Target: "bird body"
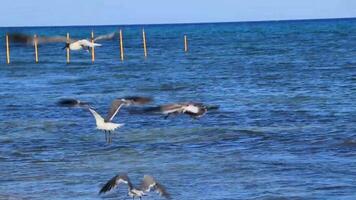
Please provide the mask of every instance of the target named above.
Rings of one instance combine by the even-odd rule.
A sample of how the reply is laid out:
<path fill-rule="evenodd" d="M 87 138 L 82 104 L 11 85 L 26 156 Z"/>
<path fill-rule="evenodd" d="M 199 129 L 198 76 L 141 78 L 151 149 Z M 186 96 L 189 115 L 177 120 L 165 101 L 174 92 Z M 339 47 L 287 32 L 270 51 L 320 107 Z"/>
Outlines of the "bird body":
<path fill-rule="evenodd" d="M 207 110 L 206 106 L 201 103 L 193 103 L 187 102 L 189 103 L 180 103 L 168 104 L 157 107 L 159 108 L 157 109 L 165 115 L 166 115 L 166 118 L 171 115 L 174 114 L 174 115 L 179 114 L 186 114 L 194 118 L 198 118 L 204 116 L 207 111 Z"/>
<path fill-rule="evenodd" d="M 170 199 L 170 195 L 167 192 L 164 186 L 157 182 L 152 176 L 148 175 L 144 175 L 144 177 L 140 186 L 138 187 L 134 187 L 129 178 L 126 174 L 119 174 L 110 179 L 101 189 L 99 192 L 99 194 L 105 193 L 110 191 L 117 187 L 122 183 L 124 183 L 128 185 L 128 196 L 129 196 L 134 199 L 138 198 L 142 199 L 142 197 L 152 190 L 153 190 L 160 194 L 160 196 L 167 198 L 165 199 Z"/>
<path fill-rule="evenodd" d="M 74 42 L 70 43 L 66 45 L 66 48 L 69 48 L 71 50 L 81 50 L 83 49 L 89 51 L 89 47 L 90 48 L 98 46 L 101 46 L 101 44 L 95 43 L 93 43 L 86 39 L 80 39 L 82 40 L 78 40 Z"/>
<path fill-rule="evenodd" d="M 110 122 L 105 122 L 105 120 L 94 110 L 90 108 L 89 109 L 89 110 L 93 115 L 95 119 L 97 128 L 98 130 L 109 131 L 113 131 L 117 129 L 118 128 L 122 127 L 125 124 L 119 124 L 113 123 L 109 121 Z"/>

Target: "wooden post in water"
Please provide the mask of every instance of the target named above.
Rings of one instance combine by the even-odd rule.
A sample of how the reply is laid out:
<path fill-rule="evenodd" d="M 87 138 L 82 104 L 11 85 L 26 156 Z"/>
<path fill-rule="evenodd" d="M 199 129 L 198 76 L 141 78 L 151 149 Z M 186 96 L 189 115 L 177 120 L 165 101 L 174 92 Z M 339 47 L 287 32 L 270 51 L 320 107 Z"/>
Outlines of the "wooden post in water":
<path fill-rule="evenodd" d="M 38 38 L 36 34 L 34 36 L 34 42 L 35 56 L 35 63 L 38 63 L 39 62 L 38 55 Z"/>
<path fill-rule="evenodd" d="M 187 52 L 188 52 L 188 42 L 187 37 L 188 36 L 184 35 L 184 51 Z"/>
<path fill-rule="evenodd" d="M 144 28 L 142 31 L 143 43 L 144 53 L 145 59 L 147 56 L 147 51 L 146 40 L 146 36 Z"/>
<path fill-rule="evenodd" d="M 95 59 L 95 55 L 94 40 L 94 33 L 92 30 L 91 35 L 91 40 L 92 48 L 91 49 L 92 63 L 94 63 Z"/>
<path fill-rule="evenodd" d="M 121 28 L 119 32 L 120 38 L 120 49 L 121 61 L 125 60 L 124 59 L 124 55 L 123 40 L 123 36 Z"/>
<path fill-rule="evenodd" d="M 7 64 L 10 64 L 10 56 L 9 41 L 9 36 L 10 35 L 6 34 L 6 58 Z"/>
<path fill-rule="evenodd" d="M 70 63 L 70 46 L 69 48 L 70 42 L 70 37 L 68 32 L 67 35 L 66 41 L 68 46 L 67 46 L 66 50 L 66 54 L 67 58 L 66 56 L 67 59 L 66 60 L 67 64 Z"/>

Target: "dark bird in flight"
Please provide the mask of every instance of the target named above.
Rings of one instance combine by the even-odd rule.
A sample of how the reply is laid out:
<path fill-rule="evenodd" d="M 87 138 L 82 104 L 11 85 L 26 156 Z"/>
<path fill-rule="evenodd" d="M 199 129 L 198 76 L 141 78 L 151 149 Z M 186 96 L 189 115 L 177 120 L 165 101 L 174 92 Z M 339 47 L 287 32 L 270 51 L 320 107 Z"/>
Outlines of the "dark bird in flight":
<path fill-rule="evenodd" d="M 152 176 L 148 175 L 144 175 L 141 185 L 138 187 L 133 186 L 128 176 L 129 175 L 122 173 L 124 174 L 119 174 L 110 179 L 101 189 L 98 194 L 102 194 L 110 191 L 118 187 L 119 185 L 123 183 L 128 185 L 128 196 L 129 196 L 134 200 L 135 198 L 139 198 L 141 200 L 143 196 L 145 196 L 148 192 L 152 191 L 156 191 L 160 196 L 166 198 L 166 199 L 170 199 L 170 195 L 169 194 L 166 190 L 164 186 L 157 182 Z"/>
<path fill-rule="evenodd" d="M 62 98 L 64 99 L 60 99 L 57 103 L 57 105 L 61 106 L 62 107 L 81 107 L 88 106 L 88 103 L 87 102 L 83 102 L 79 100 L 71 98 Z"/>

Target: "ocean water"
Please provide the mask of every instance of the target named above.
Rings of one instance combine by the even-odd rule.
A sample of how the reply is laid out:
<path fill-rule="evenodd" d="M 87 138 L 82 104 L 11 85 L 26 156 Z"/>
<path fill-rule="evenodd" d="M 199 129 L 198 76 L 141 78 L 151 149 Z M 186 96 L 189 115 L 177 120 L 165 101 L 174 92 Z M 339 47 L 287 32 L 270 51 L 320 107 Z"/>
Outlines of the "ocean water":
<path fill-rule="evenodd" d="M 113 176 L 120 172 L 127 172 L 135 184 L 139 183 L 144 174 L 151 174 L 168 189 L 173 199 L 181 200 L 286 199 L 356 199 L 356 19 L 298 21 L 247 23 L 125 26 L 12 28 L 0 28 L 0 43 L 4 44 L 4 32 L 17 32 L 50 36 L 70 33 L 72 37 L 86 38 L 93 29 L 96 35 L 105 34 L 122 28 L 124 33 L 125 60 L 121 63 L 117 39 L 103 42 L 103 46 L 96 48 L 96 62 L 92 65 L 89 52 L 71 52 L 71 64 L 65 64 L 64 44 L 44 44 L 39 46 L 39 64 L 34 63 L 33 46 L 21 44 L 11 44 L 11 65 L 5 63 L 5 44 L 0 50 L 0 199 L 127 199 L 125 186 L 107 195 L 98 195 L 101 186 Z M 115 132 L 111 146 L 105 143 L 104 134 L 95 129 L 94 119 L 87 110 L 59 107 L 55 104 L 60 98 L 71 97 L 90 102 L 103 116 L 114 98 L 129 95 L 153 96 L 154 100 L 149 106 L 182 101 L 193 101 L 220 106 L 219 110 L 212 110 L 197 121 L 184 115 L 165 119 L 160 115 L 144 114 L 136 112 L 140 107 L 122 109 L 114 121 L 126 125 Z M 141 34 L 142 26 L 147 34 L 148 58 L 143 57 Z M 183 34 L 189 37 L 189 53 L 183 51 Z M 153 193 L 143 199 L 161 199 Z"/>

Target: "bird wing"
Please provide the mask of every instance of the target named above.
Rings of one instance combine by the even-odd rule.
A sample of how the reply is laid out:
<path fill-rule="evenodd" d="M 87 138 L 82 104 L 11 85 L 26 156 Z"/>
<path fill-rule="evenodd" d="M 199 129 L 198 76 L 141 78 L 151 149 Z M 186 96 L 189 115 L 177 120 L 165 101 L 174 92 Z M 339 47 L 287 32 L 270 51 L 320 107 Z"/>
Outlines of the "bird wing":
<path fill-rule="evenodd" d="M 58 36 L 48 37 L 42 36 L 44 37 L 38 37 L 38 42 L 41 43 L 54 43 L 67 42 L 67 38 L 62 36 Z M 70 39 L 69 42 L 73 42 L 76 40 L 74 39 Z"/>
<path fill-rule="evenodd" d="M 90 108 L 89 109 L 89 110 L 93 115 L 97 123 L 101 123 L 105 121 L 104 120 L 100 115 L 101 114 L 99 114 L 94 110 Z"/>
<path fill-rule="evenodd" d="M 158 194 L 159 192 L 159 195 L 167 199 L 171 199 L 171 198 L 170 194 L 166 191 L 165 187 L 159 183 L 156 183 L 155 190 Z"/>
<path fill-rule="evenodd" d="M 164 197 L 168 199 L 170 198 L 170 196 L 168 192 L 166 190 L 164 186 L 157 182 L 155 180 L 152 176 L 148 175 L 145 175 L 142 182 L 141 187 L 142 190 L 146 192 L 150 192 L 152 189 L 158 193 L 159 193 L 159 195 Z"/>
<path fill-rule="evenodd" d="M 57 104 L 60 106 L 65 107 L 75 107 L 86 106 L 89 104 L 85 102 L 81 102 L 80 100 L 69 98 L 62 98 L 64 99 L 60 99 Z"/>
<path fill-rule="evenodd" d="M 21 43 L 33 44 L 34 42 L 34 38 L 32 35 L 28 35 L 19 33 L 11 33 L 13 34 L 9 34 L 10 38 L 10 40 L 14 42 Z M 51 36 L 49 37 L 45 36 L 38 36 L 37 38 L 38 44 L 49 43 L 56 43 L 67 42 L 67 38 L 63 36 Z M 73 42 L 77 40 L 72 38 L 71 38 L 69 42 Z"/>
<path fill-rule="evenodd" d="M 122 99 L 129 102 L 129 104 L 140 105 L 146 104 L 152 101 L 152 98 L 148 97 L 132 96 L 127 96 L 123 98 Z"/>
<path fill-rule="evenodd" d="M 105 193 L 115 188 L 121 184 L 122 183 L 124 183 L 128 185 L 130 189 L 132 188 L 132 184 L 129 179 L 129 177 L 125 174 L 121 174 L 117 175 L 112 178 L 103 186 L 99 192 L 99 194 Z"/>
<path fill-rule="evenodd" d="M 112 121 L 112 120 L 118 112 L 123 105 L 125 105 L 125 101 L 124 103 L 121 99 L 117 99 L 113 101 L 110 108 L 109 112 L 106 118 L 105 117 L 105 122 L 107 122 Z"/>
<path fill-rule="evenodd" d="M 102 35 L 100 35 L 94 38 L 94 41 L 105 40 L 112 40 L 115 36 L 116 32 L 113 32 L 108 34 Z"/>

